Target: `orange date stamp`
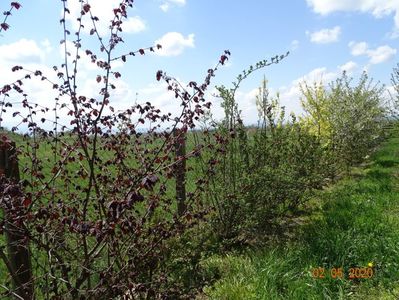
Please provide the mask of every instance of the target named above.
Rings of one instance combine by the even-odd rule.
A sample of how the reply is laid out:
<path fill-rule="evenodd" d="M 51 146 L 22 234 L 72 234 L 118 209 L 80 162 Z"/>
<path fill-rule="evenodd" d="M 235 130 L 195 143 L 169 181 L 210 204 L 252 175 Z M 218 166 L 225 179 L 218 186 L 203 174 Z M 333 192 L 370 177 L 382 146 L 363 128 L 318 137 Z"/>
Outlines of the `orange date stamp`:
<path fill-rule="evenodd" d="M 328 278 L 339 279 L 347 279 L 351 280 L 356 279 L 371 279 L 374 275 L 374 271 L 372 267 L 355 267 L 349 268 L 347 272 L 341 267 L 326 268 L 322 267 L 311 268 L 311 275 L 313 278 L 320 279 Z"/>

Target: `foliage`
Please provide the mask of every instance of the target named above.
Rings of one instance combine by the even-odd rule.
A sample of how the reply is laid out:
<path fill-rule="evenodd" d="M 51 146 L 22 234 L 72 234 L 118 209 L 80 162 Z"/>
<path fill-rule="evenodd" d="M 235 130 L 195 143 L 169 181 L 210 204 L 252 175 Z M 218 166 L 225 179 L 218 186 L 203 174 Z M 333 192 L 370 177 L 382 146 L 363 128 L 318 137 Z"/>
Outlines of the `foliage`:
<path fill-rule="evenodd" d="M 256 71 L 280 62 L 289 53 L 258 62 L 241 73 L 231 87 L 217 86 L 226 117 L 218 124 L 210 118 L 211 103 L 204 98 L 215 72 L 229 59 L 230 52 L 225 50 L 215 67 L 208 69 L 202 84 L 191 80 L 187 87 L 161 69 L 154 75 L 157 81 L 163 81 L 181 106 L 181 112 L 162 112 L 150 102 L 134 105 L 127 109 L 118 111 L 112 106 L 118 79 L 123 75 L 113 69 L 113 62 L 128 63 L 128 59 L 159 50 L 162 46 L 156 45 L 120 54 L 122 27 L 134 0 L 122 0 L 114 10 L 108 35 L 102 36 L 97 29 L 100 21 L 92 12 L 90 4 L 82 0 L 78 19 L 78 29 L 71 38 L 66 23 L 68 0 L 62 0 L 63 14 L 60 22 L 63 32 L 64 61 L 50 74 L 16 65 L 11 70 L 21 75 L 20 79 L 0 87 L 0 128 L 5 117 L 14 117 L 15 125 L 8 134 L 17 140 L 22 177 L 19 182 L 0 176 L 0 231 L 5 234 L 12 225 L 23 233 L 24 243 L 30 244 L 36 298 L 52 299 L 69 298 L 74 299 L 93 298 L 120 299 L 126 296 L 136 299 L 194 298 L 202 284 L 213 282 L 218 275 L 214 268 L 204 268 L 202 261 L 212 253 L 273 231 L 273 226 L 288 215 L 295 215 L 314 192 L 325 184 L 326 177 L 333 176 L 343 167 L 348 168 L 362 160 L 377 143 L 384 113 L 381 101 L 382 86 L 373 85 L 365 73 L 354 88 L 345 73 L 327 88 L 320 84 L 302 85 L 302 103 L 308 116 L 299 122 L 293 114 L 288 120 L 277 96 L 270 97 L 266 79 L 262 83 L 256 100 L 259 116 L 258 128 L 250 129 L 245 127 L 236 99 L 236 93 L 243 80 Z M 34 103 L 25 87 L 28 80 L 47 86 L 58 95 L 45 107 Z M 81 58 L 87 56 L 98 73 L 91 79 L 98 85 L 93 94 L 83 94 L 80 86 Z M 17 293 L 27 298 L 11 286 L 15 275 L 4 252 L 4 241 L 0 240 L 1 267 L 8 271 L 1 286 L 6 296 Z M 84 50 L 83 21 L 87 17 L 91 22 L 89 33 L 97 42 L 97 48 Z M 187 164 L 186 191 L 178 196 L 175 187 L 177 170 Z M 345 221 L 347 215 L 333 208 L 333 215 L 318 225 L 322 234 L 334 219 Z M 10 30 L 6 22 L 12 11 L 22 7 L 13 1 L 0 26 L 0 32 Z M 287 282 L 276 278 L 277 293 L 286 292 Z M 176 150 L 186 138 L 190 142 L 185 154 L 177 154 Z M 252 291 L 254 281 L 247 285 L 247 300 L 258 295 Z M 283 270 L 298 257 L 292 255 L 292 261 L 282 261 L 279 270 Z M 245 276 L 255 277 L 254 269 L 249 265 Z M 288 277 L 304 273 L 298 269 L 284 274 Z M 194 131 L 202 121 L 207 127 L 200 131 Z M 321 249 L 324 245 L 312 240 L 310 244 Z M 353 209 L 349 202 L 342 202 L 343 208 Z M 24 137 L 13 133 L 25 129 Z M 3 145 L 10 145 L 8 138 L 2 138 Z M 177 195 L 182 203 L 176 203 Z"/>
<path fill-rule="evenodd" d="M 301 120 L 308 127 L 311 132 L 315 132 L 317 136 L 325 147 L 329 156 L 329 164 L 332 165 L 332 172 L 335 173 L 342 169 L 346 170 L 362 160 L 378 142 L 380 136 L 385 112 L 383 106 L 382 94 L 383 88 L 369 79 L 367 73 L 364 72 L 355 86 L 351 85 L 353 79 L 348 77 L 345 71 L 341 77 L 332 82 L 329 89 L 325 88 L 321 83 L 311 86 L 304 82 L 301 88 L 303 97 L 302 104 L 307 116 Z"/>
<path fill-rule="evenodd" d="M 15 220 L 15 226 L 21 229 L 32 250 L 33 279 L 37 298 L 51 299 L 68 297 L 72 299 L 91 298 L 110 299 L 127 294 L 138 299 L 151 299 L 192 295 L 193 284 L 183 288 L 181 282 L 171 273 L 167 253 L 172 240 L 177 244 L 186 242 L 179 237 L 202 220 L 208 209 L 201 204 L 206 183 L 198 179 L 210 176 L 198 173 L 195 186 L 187 193 L 185 211 L 177 212 L 172 186 L 175 167 L 181 161 L 200 154 L 202 147 L 194 147 L 183 156 L 175 157 L 175 145 L 211 106 L 203 97 L 217 68 L 227 60 L 231 52 L 225 51 L 215 67 L 208 70 L 203 83 L 198 84 L 192 80 L 187 88 L 161 70 L 154 77 L 159 81 L 163 79 L 183 108 L 176 114 L 162 112 L 149 102 L 135 105 L 124 111 L 117 111 L 111 106 L 117 79 L 123 75 L 112 69 L 113 61 L 127 62 L 127 57 L 138 56 L 160 49 L 160 44 L 119 55 L 114 54 L 123 41 L 121 36 L 122 26 L 133 4 L 133 0 L 123 0 L 115 8 L 108 35 L 102 37 L 96 29 L 100 21 L 92 12 L 90 4 L 80 0 L 79 26 L 70 44 L 66 18 L 69 13 L 68 1 L 62 0 L 63 13 L 60 23 L 63 29 L 64 60 L 60 66 L 53 66 L 55 74 L 45 74 L 41 70 L 31 71 L 17 65 L 11 70 L 22 73 L 19 80 L 3 86 L 0 91 L 2 97 L 0 123 L 4 117 L 15 117 L 16 125 L 11 131 L 27 130 L 19 150 L 23 177 L 21 182 L 12 182 L 2 175 L 1 180 L 0 204 L 8 218 L 1 220 L 1 231 L 6 230 L 8 220 Z M 58 96 L 48 101 L 50 107 L 42 107 L 30 100 L 28 91 L 23 90 L 26 80 L 36 81 L 56 91 Z M 82 95 L 79 78 L 82 56 L 88 56 L 97 72 L 93 79 L 98 85 L 98 94 Z M 83 49 L 85 37 L 82 22 L 86 17 L 93 22 L 89 33 L 98 40 L 97 49 Z M 6 295 L 13 292 L 10 283 L 12 275 L 3 286 Z M 185 249 L 179 244 L 176 248 Z"/>
<path fill-rule="evenodd" d="M 309 196 L 313 189 L 321 187 L 324 179 L 322 161 L 322 152 L 318 140 L 301 127 L 293 115 L 291 121 L 286 122 L 284 108 L 280 107 L 278 94 L 275 98 L 270 98 L 266 80 L 264 80 L 257 97 L 257 103 L 259 114 L 259 126 L 252 130 L 247 130 L 243 125 L 237 105 L 234 98 L 234 89 L 229 91 L 223 87 L 219 88 L 226 114 L 224 121 L 221 125 L 220 132 L 225 136 L 226 144 L 225 150 L 218 158 L 221 162 L 218 166 L 215 177 L 216 185 L 215 193 L 220 198 L 216 206 L 217 216 L 215 227 L 225 241 L 236 242 L 243 239 L 247 239 L 258 232 L 270 232 L 271 224 L 289 211 L 296 212 Z"/>
<path fill-rule="evenodd" d="M 303 122 L 311 133 L 317 136 L 321 140 L 328 143 L 329 139 L 331 136 L 331 130 L 330 124 L 328 119 L 329 101 L 324 85 L 320 82 L 321 83 L 314 82 L 313 86 L 309 86 L 305 81 L 304 83 L 300 85 L 300 89 L 303 96 L 304 97 L 300 99 L 302 107 L 309 117 L 303 120 Z"/>
<path fill-rule="evenodd" d="M 243 182 L 243 178 L 248 172 L 249 162 L 251 158 L 249 156 L 249 142 L 247 132 L 241 118 L 236 100 L 235 95 L 242 81 L 255 71 L 279 62 L 289 54 L 288 52 L 284 55 L 272 57 L 270 61 L 264 60 L 257 63 L 255 67 L 251 66 L 241 74 L 237 76 L 237 81 L 233 83 L 233 87 L 229 89 L 224 86 L 217 87 L 225 113 L 225 117 L 219 125 L 217 139 L 221 141 L 223 147 L 218 150 L 217 156 L 211 159 L 218 163 L 214 171 L 214 175 L 211 179 L 211 189 L 209 193 L 209 198 L 215 210 L 213 221 L 214 227 L 221 239 L 225 241 L 229 244 L 231 240 L 236 238 L 241 230 L 243 219 L 244 221 L 243 208 L 246 205 L 242 202 Z"/>
<path fill-rule="evenodd" d="M 211 271 L 220 273 L 221 277 L 215 284 L 206 287 L 204 291 L 209 299 L 379 299 L 396 299 L 399 294 L 399 274 L 396 270 L 399 266 L 398 253 L 399 253 L 398 206 L 396 199 L 397 184 L 394 179 L 399 163 L 398 151 L 399 141 L 396 131 L 395 137 L 389 139 L 378 152 L 374 154 L 368 168 L 357 169 L 357 178 L 345 179 L 330 189 L 320 192 L 314 200 L 313 211 L 299 220 L 302 225 L 293 230 L 293 238 L 287 242 L 281 241 L 261 249 L 223 255 L 215 255 L 202 263 Z M 349 279 L 349 267 L 367 267 L 371 262 L 374 274 L 371 279 Z M 325 268 L 325 278 L 312 278 L 312 270 L 320 267 Z M 342 279 L 331 277 L 331 269 L 340 267 L 344 270 Z"/>
<path fill-rule="evenodd" d="M 284 108 L 280 108 L 279 97 L 269 99 L 265 80 L 257 98 L 263 104 L 258 107 L 268 107 L 261 114 L 262 125 L 253 133 L 253 142 L 250 146 L 250 160 L 248 176 L 245 177 L 245 201 L 247 205 L 246 219 L 251 221 L 252 226 L 264 232 L 277 217 L 283 216 L 287 211 L 296 212 L 309 196 L 313 189 L 320 188 L 323 182 L 322 165 L 322 152 L 317 139 L 301 127 L 296 121 L 295 116 L 291 116 L 291 121 L 284 122 Z"/>

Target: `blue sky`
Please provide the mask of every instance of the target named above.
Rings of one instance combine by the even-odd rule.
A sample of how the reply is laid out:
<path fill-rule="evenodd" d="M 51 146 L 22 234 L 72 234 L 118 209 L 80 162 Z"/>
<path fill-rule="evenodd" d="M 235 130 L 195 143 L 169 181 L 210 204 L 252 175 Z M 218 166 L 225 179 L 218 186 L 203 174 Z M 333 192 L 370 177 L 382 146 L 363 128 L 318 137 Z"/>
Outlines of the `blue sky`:
<path fill-rule="evenodd" d="M 123 74 L 117 81 L 118 90 L 110 101 L 116 108 L 121 109 L 138 102 L 150 101 L 164 110 L 176 112 L 180 106 L 165 89 L 165 85 L 155 80 L 155 73 L 160 69 L 186 83 L 192 80 L 200 82 L 208 69 L 216 64 L 223 50 L 229 49 L 233 55 L 227 65 L 219 70 L 214 81 L 216 85 L 224 84 L 228 86 L 243 69 L 260 60 L 291 51 L 290 55 L 282 62 L 257 72 L 243 84 L 238 94 L 238 99 L 246 124 L 255 123 L 257 118 L 255 96 L 263 76 L 267 77 L 272 92 L 279 92 L 282 104 L 290 111 L 301 114 L 298 85 L 302 80 L 328 82 L 335 79 L 344 69 L 355 78 L 365 69 L 370 76 L 389 86 L 390 73 L 398 61 L 399 33 L 399 0 L 288 0 L 270 1 L 250 0 L 244 1 L 206 0 L 136 0 L 124 28 L 124 43 L 116 53 L 126 52 L 159 43 L 164 47 L 159 53 L 129 58 L 125 65 L 117 63 L 113 67 Z M 51 68 L 61 63 L 61 49 L 62 29 L 59 22 L 61 15 L 61 1 L 47 0 L 19 0 L 23 7 L 18 11 L 14 11 L 8 22 L 11 28 L 0 36 L 0 83 L 6 84 L 17 75 L 9 71 L 13 65 L 23 65 L 31 69 L 41 69 L 54 75 Z M 81 93 L 97 95 L 95 77 L 98 72 L 88 61 L 82 61 L 79 80 Z M 101 19 L 100 30 L 106 37 L 106 25 L 118 0 L 90 0 L 92 11 Z M 26 83 L 31 99 L 51 106 L 51 91 L 36 83 Z M 67 23 L 73 33 L 76 28 L 75 19 L 79 11 L 78 0 L 68 0 L 68 7 L 72 11 Z M 92 36 L 84 34 L 83 49 L 97 46 Z M 214 116 L 221 117 L 218 99 L 212 99 Z M 0 9 L 4 10 L 8 8 L 2 0 Z M 13 121 L 9 119 L 2 123 L 9 126 Z"/>

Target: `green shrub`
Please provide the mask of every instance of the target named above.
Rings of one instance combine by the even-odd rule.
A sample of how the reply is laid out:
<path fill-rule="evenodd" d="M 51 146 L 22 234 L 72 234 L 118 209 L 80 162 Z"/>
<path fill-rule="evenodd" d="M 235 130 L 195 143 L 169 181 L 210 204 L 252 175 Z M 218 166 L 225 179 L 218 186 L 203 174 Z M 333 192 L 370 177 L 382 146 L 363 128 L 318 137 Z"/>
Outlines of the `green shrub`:
<path fill-rule="evenodd" d="M 368 78 L 367 73 L 363 73 L 356 85 L 352 85 L 353 79 L 348 77 L 344 71 L 342 76 L 331 83 L 328 90 L 322 83 L 311 86 L 305 82 L 301 88 L 303 97 L 301 101 L 307 116 L 301 120 L 307 126 L 311 132 L 315 132 L 327 151 L 328 162 L 332 167 L 333 172 L 338 172 L 340 170 L 348 171 L 350 167 L 362 161 L 378 143 L 382 132 L 382 127 L 385 114 L 382 97 L 383 88 Z"/>
<path fill-rule="evenodd" d="M 259 126 L 251 130 L 244 127 L 233 92 L 223 87 L 219 89 L 225 109 L 226 117 L 219 130 L 226 140 L 225 149 L 217 159 L 221 162 L 217 169 L 215 178 L 216 186 L 213 192 L 219 198 L 216 207 L 217 215 L 221 217 L 216 219 L 215 227 L 223 239 L 228 240 L 240 239 L 271 229 L 270 225 L 289 211 L 295 213 L 301 205 L 307 200 L 313 189 L 321 187 L 325 178 L 323 162 L 323 151 L 320 143 L 317 138 L 302 127 L 293 115 L 290 121 L 285 121 L 285 110 L 279 103 L 279 96 L 270 99 L 266 80 L 264 80 L 257 97 L 257 103 L 259 114 Z"/>

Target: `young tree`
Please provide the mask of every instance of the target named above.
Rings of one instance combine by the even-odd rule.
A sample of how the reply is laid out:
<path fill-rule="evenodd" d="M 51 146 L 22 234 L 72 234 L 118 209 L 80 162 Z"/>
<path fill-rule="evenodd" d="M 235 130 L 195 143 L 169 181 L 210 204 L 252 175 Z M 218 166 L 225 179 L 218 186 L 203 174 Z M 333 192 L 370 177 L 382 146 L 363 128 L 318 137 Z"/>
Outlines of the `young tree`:
<path fill-rule="evenodd" d="M 375 144 L 380 134 L 383 119 L 385 112 L 383 106 L 382 93 L 384 87 L 374 83 L 368 77 L 367 73 L 364 72 L 356 85 L 352 85 L 353 79 L 348 77 L 345 71 L 341 77 L 332 82 L 329 89 L 320 84 L 315 84 L 312 88 L 305 83 L 302 87 L 302 93 L 303 95 L 302 104 L 307 115 L 303 120 L 317 135 L 330 151 L 331 164 L 335 165 L 337 169 L 344 167 L 347 171 L 350 166 L 361 161 Z"/>
<path fill-rule="evenodd" d="M 201 153 L 201 147 L 195 147 L 177 158 L 174 150 L 176 145 L 210 107 L 211 103 L 205 99 L 205 93 L 217 68 L 225 63 L 230 53 L 225 50 L 216 66 L 208 70 L 203 83 L 198 84 L 192 80 L 187 88 L 161 70 L 154 74 L 157 81 L 164 80 L 182 108 L 177 114 L 163 112 L 149 102 L 135 105 L 120 112 L 112 106 L 116 81 L 122 74 L 113 68 L 113 61 L 127 63 L 129 58 L 140 56 L 159 49 L 162 45 L 156 45 L 119 55 L 115 51 L 121 46 L 123 26 L 134 0 L 122 0 L 114 7 L 108 35 L 102 36 L 98 28 L 101 20 L 94 14 L 89 1 L 79 1 L 80 12 L 76 20 L 79 28 L 71 35 L 66 21 L 69 10 L 69 1 L 61 0 L 63 13 L 60 21 L 63 31 L 64 60 L 60 66 L 53 66 L 55 74 L 45 74 L 42 70 L 30 71 L 21 66 L 14 66 L 12 71 L 22 73 L 20 79 L 1 88 L 0 93 L 4 100 L 0 104 L 2 114 L 0 118 L 13 117 L 17 120 L 11 131 L 17 131 L 21 126 L 27 128 L 19 149 L 23 179 L 11 189 L 11 182 L 1 180 L 0 204 L 3 208 L 10 207 L 11 218 L 17 220 L 25 239 L 29 240 L 32 248 L 33 279 L 35 286 L 33 298 L 46 299 L 92 299 L 96 298 L 109 299 L 128 294 L 137 299 L 175 298 L 190 294 L 190 287 L 182 287 L 170 269 L 167 260 L 170 242 L 177 241 L 184 232 L 199 222 L 207 211 L 202 204 L 205 181 L 197 180 L 194 188 L 187 192 L 184 205 L 176 209 L 173 186 L 174 168 L 184 160 Z M 23 88 L 26 80 L 33 80 L 56 91 L 57 97 L 48 100 L 49 106 L 43 107 L 30 100 L 29 91 Z M 85 55 L 89 58 L 97 73 L 93 78 L 98 85 L 98 90 L 84 95 L 81 88 L 82 59 Z M 97 39 L 97 48 L 84 50 L 84 19 L 91 22 L 90 35 Z M 6 283 L 4 295 L 14 293 Z M 6 219 L 2 218 L 1 229 L 7 228 Z M 10 27 L 3 21 L 1 31 Z M 197 174 L 202 179 L 210 174 Z M 11 8 L 20 8 L 14 1 Z"/>

